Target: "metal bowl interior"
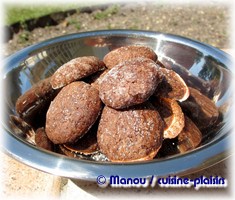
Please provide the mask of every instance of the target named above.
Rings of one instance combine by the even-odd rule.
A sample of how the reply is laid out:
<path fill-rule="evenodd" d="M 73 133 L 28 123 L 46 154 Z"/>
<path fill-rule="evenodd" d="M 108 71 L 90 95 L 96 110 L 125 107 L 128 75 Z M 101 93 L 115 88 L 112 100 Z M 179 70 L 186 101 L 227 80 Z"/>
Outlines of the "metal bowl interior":
<path fill-rule="evenodd" d="M 231 137 L 230 132 L 232 128 L 231 117 L 230 111 L 232 107 L 232 59 L 225 53 L 211 46 L 192 40 L 178 36 L 154 32 L 119 30 L 99 31 L 73 34 L 51 39 L 46 41 L 26 48 L 5 59 L 4 73 L 2 80 L 5 86 L 4 113 L 5 117 L 2 123 L 3 127 L 3 149 L 7 154 L 28 165 L 37 169 L 56 175 L 77 179 L 95 180 L 97 176 L 101 174 L 108 178 L 111 175 L 118 175 L 122 177 L 145 177 L 153 175 L 162 176 L 172 174 L 188 174 L 213 165 L 221 161 L 229 156 L 231 147 L 229 141 Z M 80 159 L 75 159 L 41 149 L 34 146 L 16 135 L 9 125 L 9 114 L 15 114 L 15 103 L 18 97 L 40 80 L 50 76 L 60 66 L 64 63 L 78 56 L 94 55 L 101 59 L 110 51 L 118 47 L 132 44 L 139 44 L 148 46 L 155 50 L 161 62 L 177 71 L 185 80 L 188 85 L 197 87 L 210 98 L 214 101 L 222 114 L 221 122 L 219 126 L 204 136 L 202 145 L 194 150 L 186 153 L 167 157 L 146 162 L 127 163 L 123 164 L 92 161 Z"/>

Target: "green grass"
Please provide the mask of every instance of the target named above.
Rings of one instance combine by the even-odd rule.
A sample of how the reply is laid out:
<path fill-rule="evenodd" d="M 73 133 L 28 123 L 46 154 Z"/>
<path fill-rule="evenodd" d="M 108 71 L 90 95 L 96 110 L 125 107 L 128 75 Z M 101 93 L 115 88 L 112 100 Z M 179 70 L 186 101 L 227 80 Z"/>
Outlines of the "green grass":
<path fill-rule="evenodd" d="M 81 28 L 81 24 L 78 20 L 74 19 L 72 19 L 68 21 L 69 24 L 74 26 L 77 30 L 80 30 Z"/>
<path fill-rule="evenodd" d="M 19 34 L 18 42 L 22 44 L 23 44 L 29 40 L 30 33 L 27 31 L 23 31 L 23 32 Z"/>
<path fill-rule="evenodd" d="M 78 9 L 78 6 L 74 4 L 70 4 L 72 5 L 67 5 L 49 6 L 41 6 L 43 5 L 37 6 L 39 5 L 35 6 L 10 6 L 6 7 L 5 11 L 6 15 L 5 22 L 6 25 L 10 25 L 15 23 L 18 22 L 22 23 L 27 20 L 31 19 L 36 18 L 47 15 L 51 13 L 62 11 L 65 11 L 71 9 Z"/>
<path fill-rule="evenodd" d="M 94 16 L 94 18 L 98 20 L 105 19 L 113 15 L 118 13 L 119 9 L 119 6 L 118 5 L 114 5 L 110 7 L 109 6 L 106 10 L 99 12 L 97 12 Z"/>
<path fill-rule="evenodd" d="M 47 15 L 51 13 L 62 11 L 65 11 L 71 9 L 77 9 L 79 12 L 79 8 L 86 6 L 87 5 L 84 1 L 84 3 L 63 4 L 53 5 L 45 5 L 47 6 L 39 5 L 13 5 L 9 6 L 9 5 L 4 8 L 5 12 L 5 25 L 10 25 L 18 22 L 23 23 L 27 20 L 36 18 Z M 99 20 L 108 18 L 109 17 L 119 12 L 119 6 L 117 5 L 113 5 L 105 10 L 97 13 L 94 16 L 94 18 Z M 79 29 L 79 23 L 76 28 Z M 87 4 L 91 6 L 93 4 Z"/>

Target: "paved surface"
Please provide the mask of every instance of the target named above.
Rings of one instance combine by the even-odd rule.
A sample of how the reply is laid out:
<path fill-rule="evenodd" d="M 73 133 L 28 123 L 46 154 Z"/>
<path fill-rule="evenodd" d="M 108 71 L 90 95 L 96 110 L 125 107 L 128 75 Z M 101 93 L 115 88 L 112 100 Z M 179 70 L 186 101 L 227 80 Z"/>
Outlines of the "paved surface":
<path fill-rule="evenodd" d="M 163 199 L 174 198 L 174 199 L 178 198 L 182 199 L 186 197 L 189 198 L 193 196 L 202 197 L 209 196 L 214 199 L 230 199 L 232 194 L 231 181 L 231 172 L 229 170 L 229 162 L 230 160 L 222 162 L 205 170 L 200 171 L 190 175 L 186 175 L 185 177 L 192 179 L 202 176 L 210 177 L 211 176 L 219 176 L 228 179 L 228 188 L 202 188 L 198 191 L 193 188 L 161 188 L 157 186 L 153 188 L 150 187 L 146 188 L 132 188 L 128 189 L 122 188 L 102 188 L 97 185 L 97 183 L 93 182 L 78 180 L 72 180 L 51 175 L 37 170 L 20 163 L 11 158 L 1 153 L 0 157 L 4 164 L 2 167 L 1 182 L 2 190 L 0 194 L 0 198 L 5 200 L 14 199 L 23 199 L 28 200 L 29 198 L 38 200 L 41 199 L 49 200 L 58 199 L 64 200 L 85 199 L 116 199 L 114 198 L 124 199 L 128 196 L 129 198 L 138 196 L 138 199 L 160 198 Z"/>

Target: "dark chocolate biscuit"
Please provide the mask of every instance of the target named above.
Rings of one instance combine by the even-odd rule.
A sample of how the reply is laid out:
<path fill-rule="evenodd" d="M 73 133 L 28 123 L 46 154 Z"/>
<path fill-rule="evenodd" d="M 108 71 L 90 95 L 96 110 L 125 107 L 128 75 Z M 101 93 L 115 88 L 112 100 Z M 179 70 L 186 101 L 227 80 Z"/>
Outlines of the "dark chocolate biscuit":
<path fill-rule="evenodd" d="M 189 90 L 186 84 L 182 78 L 175 72 L 172 70 L 171 70 L 164 68 L 161 67 L 160 69 L 162 73 L 163 77 L 163 79 L 156 89 L 155 94 L 157 96 L 159 96 L 174 99 L 180 101 L 185 101 L 189 96 Z"/>
<path fill-rule="evenodd" d="M 50 141 L 46 134 L 45 129 L 44 127 L 40 127 L 42 128 L 38 128 L 36 131 L 35 138 L 35 142 L 37 146 L 43 148 L 47 150 L 52 151 L 54 150 L 54 143 L 53 145 L 52 141 Z"/>
<path fill-rule="evenodd" d="M 19 115 L 24 120 L 35 128 L 38 128 L 39 125 L 44 126 L 45 124 L 46 112 L 50 104 L 50 103 L 58 93 L 58 90 L 54 90 L 51 85 L 50 82 L 51 78 L 50 77 L 40 81 L 34 85 L 27 91 L 18 98 L 16 102 L 16 111 Z"/>
<path fill-rule="evenodd" d="M 116 65 L 125 61 L 139 57 L 149 58 L 150 59 L 154 61 L 158 60 L 157 59 L 157 56 L 155 52 L 150 48 L 146 46 L 136 45 L 132 45 L 134 46 L 124 46 L 117 49 L 113 50 L 107 54 L 105 56 L 103 60 L 107 68 L 111 69 L 112 68 Z"/>
<path fill-rule="evenodd" d="M 106 106 L 103 110 L 99 124 L 97 136 L 98 144 L 100 151 L 106 155 L 108 159 L 114 162 L 128 162 L 150 160 L 154 158 L 158 151 L 161 146 L 163 139 L 163 122 L 158 112 L 150 103 L 140 105 L 131 107 L 130 109 L 122 110 L 116 110 Z"/>
<path fill-rule="evenodd" d="M 195 124 L 186 116 L 185 117 L 185 126 L 181 132 L 178 136 L 178 148 L 181 153 L 183 153 L 190 150 L 194 149 L 200 145 L 202 138 L 202 134 L 201 132 Z"/>
<path fill-rule="evenodd" d="M 104 68 L 104 63 L 97 58 L 98 57 L 90 56 L 86 56 L 84 57 L 80 57 L 73 59 L 66 63 L 56 70 L 56 71 L 52 76 L 51 80 L 51 84 L 54 89 L 60 88 L 65 86 L 72 82 L 79 80 L 92 74 Z"/>
<path fill-rule="evenodd" d="M 153 105 L 156 107 L 160 115 L 164 121 L 164 138 L 172 138 L 170 139 L 177 137 L 184 127 L 185 123 L 184 117 L 184 113 L 183 113 L 181 108 L 177 102 L 176 100 L 165 98 L 158 98 L 160 99 L 154 98 L 156 100 L 152 100 Z"/>
<path fill-rule="evenodd" d="M 180 103 L 181 106 L 184 112 L 190 117 L 200 130 L 202 130 L 211 126 L 214 125 L 218 118 L 219 114 L 218 108 L 216 106 L 214 102 L 197 90 L 193 88 L 189 87 L 190 91 L 190 95 L 188 99 L 185 101 Z"/>
<path fill-rule="evenodd" d="M 73 144 L 63 144 L 64 148 L 65 148 L 73 153 L 74 153 L 74 155 L 78 154 L 89 155 L 94 154 L 92 153 L 97 152 L 98 148 L 97 140 L 96 135 L 96 134 L 89 132 L 86 134 L 80 139 L 75 143 Z"/>
<path fill-rule="evenodd" d="M 75 157 L 78 155 L 91 155 L 97 152 L 98 151 L 97 136 L 97 132 L 99 121 L 98 119 L 95 123 L 83 137 L 79 139 L 76 143 L 70 144 L 60 144 L 64 146 L 60 149 L 67 149 L 63 152 L 67 155 L 67 154 L 70 156 L 72 153 L 74 158 Z M 68 153 L 66 152 L 70 151 L 70 153 Z"/>
<path fill-rule="evenodd" d="M 126 61 L 117 65 L 113 68 L 104 76 L 99 85 L 99 92 L 100 97 L 104 104 L 108 106 L 116 109 L 120 109 L 128 107 L 133 105 L 140 104 L 146 101 L 152 95 L 160 81 L 162 80 L 161 71 L 159 71 L 159 67 L 156 63 L 149 59 L 145 58 L 137 58 L 135 59 Z"/>
<path fill-rule="evenodd" d="M 94 123 L 99 115 L 101 108 L 102 104 L 97 90 L 86 83 L 82 82 L 74 82 L 62 88 L 62 89 L 51 104 L 49 108 L 47 113 L 46 124 L 46 132 L 49 138 L 52 142 L 56 144 L 71 143 L 75 142 L 87 132 Z"/>

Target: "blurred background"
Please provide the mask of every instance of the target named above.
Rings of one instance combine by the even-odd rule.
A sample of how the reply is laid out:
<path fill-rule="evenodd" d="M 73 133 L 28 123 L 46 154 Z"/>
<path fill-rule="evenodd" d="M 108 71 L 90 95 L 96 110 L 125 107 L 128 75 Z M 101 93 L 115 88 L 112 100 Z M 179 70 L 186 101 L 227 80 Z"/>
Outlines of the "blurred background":
<path fill-rule="evenodd" d="M 230 41 L 229 41 L 231 29 L 231 10 L 229 4 L 214 1 L 210 1 L 206 4 L 169 4 L 163 3 L 163 1 L 153 1 L 149 2 L 143 1 L 133 3 L 132 1 L 125 3 L 99 4 L 85 5 L 72 3 L 64 5 L 63 4 L 37 5 L 20 5 L 10 4 L 5 6 L 5 22 L 4 27 L 5 31 L 4 44 L 4 56 L 9 55 L 25 47 L 47 39 L 62 35 L 87 31 L 109 29 L 126 29 L 156 31 L 180 35 L 212 45 L 218 48 L 231 48 Z"/>

